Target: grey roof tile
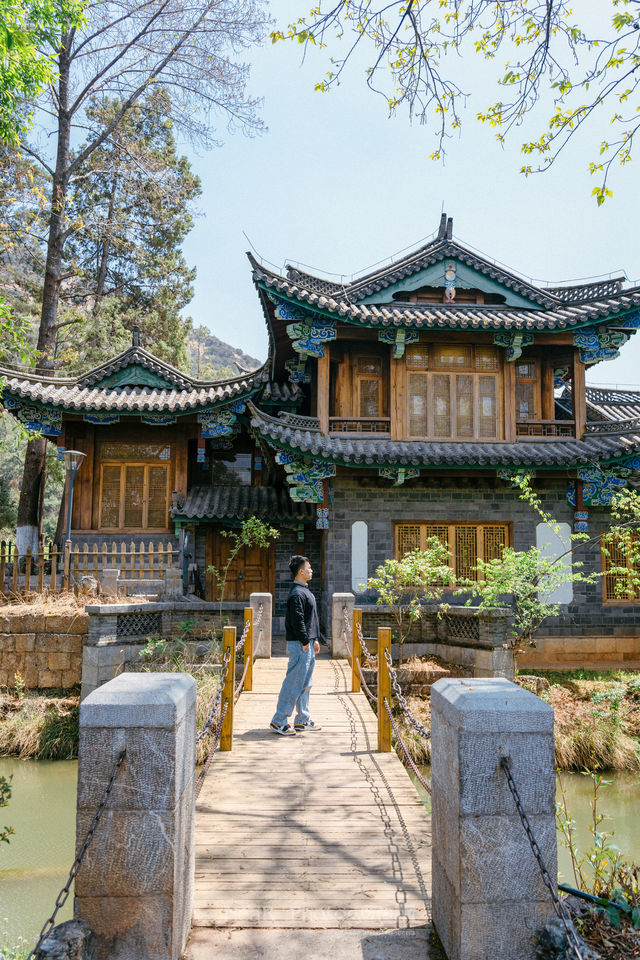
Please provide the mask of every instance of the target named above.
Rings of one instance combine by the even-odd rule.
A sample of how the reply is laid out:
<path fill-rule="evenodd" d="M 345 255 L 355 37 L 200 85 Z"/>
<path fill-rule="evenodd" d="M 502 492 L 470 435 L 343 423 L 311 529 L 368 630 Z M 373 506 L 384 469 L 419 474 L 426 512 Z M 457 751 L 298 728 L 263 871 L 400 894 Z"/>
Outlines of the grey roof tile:
<path fill-rule="evenodd" d="M 249 403 L 252 427 L 263 437 L 277 447 L 282 447 L 325 459 L 351 465 L 410 465 L 428 468 L 466 465 L 493 468 L 507 466 L 519 466 L 567 468 L 582 465 L 591 465 L 596 461 L 612 461 L 632 455 L 640 450 L 640 436 L 622 431 L 618 434 L 587 435 L 585 439 L 521 440 L 515 443 L 443 442 L 421 441 L 393 441 L 381 438 L 344 437 L 340 435 L 323 435 L 312 429 L 300 429 L 284 420 L 271 417 Z"/>
<path fill-rule="evenodd" d="M 310 504 L 291 501 L 285 490 L 277 488 L 234 485 L 204 485 L 192 487 L 182 507 L 173 508 L 171 512 L 174 519 L 213 521 L 254 516 L 259 516 L 283 523 L 309 522 L 315 519 L 315 507 Z"/>

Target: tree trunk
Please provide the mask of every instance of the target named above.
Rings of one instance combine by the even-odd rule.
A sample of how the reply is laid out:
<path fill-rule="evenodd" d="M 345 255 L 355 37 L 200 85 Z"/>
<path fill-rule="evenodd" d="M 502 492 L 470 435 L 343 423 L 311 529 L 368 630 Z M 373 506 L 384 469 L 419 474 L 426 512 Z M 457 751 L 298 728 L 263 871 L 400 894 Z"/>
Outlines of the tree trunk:
<path fill-rule="evenodd" d="M 69 180 L 70 133 L 71 126 L 68 108 L 69 62 L 70 36 L 64 36 L 59 57 L 59 98 L 56 165 L 52 182 L 51 208 L 40 327 L 37 344 L 38 358 L 36 369 L 38 373 L 50 373 L 54 371 L 58 308 L 62 271 L 65 223 L 65 210 Z M 21 554 L 30 545 L 33 555 L 38 557 L 38 533 L 40 526 L 40 510 L 41 488 L 44 484 L 46 457 L 46 439 L 39 438 L 28 442 L 26 450 L 22 484 L 17 517 L 16 540 L 17 548 Z"/>

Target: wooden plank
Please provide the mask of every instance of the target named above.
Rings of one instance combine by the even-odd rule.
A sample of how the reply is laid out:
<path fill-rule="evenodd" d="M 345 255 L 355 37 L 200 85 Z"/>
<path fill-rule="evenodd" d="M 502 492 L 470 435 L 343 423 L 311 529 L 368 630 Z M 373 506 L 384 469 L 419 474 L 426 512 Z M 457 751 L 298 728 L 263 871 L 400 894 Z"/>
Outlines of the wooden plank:
<path fill-rule="evenodd" d="M 233 751 L 218 754 L 200 795 L 196 816 L 196 876 L 193 926 L 303 929 L 315 927 L 386 928 L 424 924 L 429 918 L 430 845 L 431 829 L 426 810 L 395 753 L 377 754 L 377 720 L 363 694 L 350 694 L 351 672 L 347 663 L 318 659 L 311 696 L 312 716 L 322 724 L 322 732 L 289 738 L 275 737 L 268 728 L 287 660 L 275 658 L 254 665 L 254 693 L 243 692 L 235 708 Z"/>
<path fill-rule="evenodd" d="M 585 377 L 585 365 L 580 358 L 580 350 L 576 348 L 574 352 L 573 371 L 572 397 L 576 434 L 576 438 L 580 441 L 583 437 L 586 421 L 586 400 Z"/>
<path fill-rule="evenodd" d="M 330 347 L 329 343 L 324 343 L 324 355 L 317 360 L 317 414 L 319 421 L 321 434 L 328 434 L 329 428 L 329 405 L 330 383 Z"/>

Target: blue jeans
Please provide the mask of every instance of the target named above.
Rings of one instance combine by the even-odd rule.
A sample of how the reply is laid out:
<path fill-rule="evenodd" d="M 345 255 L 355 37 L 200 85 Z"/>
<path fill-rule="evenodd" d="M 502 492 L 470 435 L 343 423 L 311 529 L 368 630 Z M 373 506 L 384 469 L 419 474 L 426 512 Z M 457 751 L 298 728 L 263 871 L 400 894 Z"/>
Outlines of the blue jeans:
<path fill-rule="evenodd" d="M 300 642 L 288 642 L 286 646 L 289 659 L 287 670 L 279 695 L 276 711 L 271 722 L 282 728 L 286 723 L 295 706 L 296 712 L 294 723 L 306 723 L 310 720 L 309 705 L 309 699 L 315 660 L 314 643 L 312 639 L 307 649 L 303 650 Z"/>

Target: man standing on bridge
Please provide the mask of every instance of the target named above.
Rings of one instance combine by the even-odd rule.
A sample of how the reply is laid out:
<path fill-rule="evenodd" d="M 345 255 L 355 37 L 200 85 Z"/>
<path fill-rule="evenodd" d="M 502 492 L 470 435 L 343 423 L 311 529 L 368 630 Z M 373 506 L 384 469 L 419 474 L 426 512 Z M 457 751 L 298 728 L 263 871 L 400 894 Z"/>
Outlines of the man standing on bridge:
<path fill-rule="evenodd" d="M 308 557 L 293 555 L 289 562 L 289 568 L 294 579 L 288 596 L 285 621 L 286 645 L 289 661 L 278 699 L 277 707 L 270 726 L 275 733 L 286 736 L 293 736 L 297 732 L 321 730 L 309 716 L 309 698 L 316 655 L 319 651 L 319 641 L 320 631 L 315 598 L 308 586 L 313 573 Z M 289 723 L 288 719 L 295 706 L 296 710 L 293 728 Z"/>

